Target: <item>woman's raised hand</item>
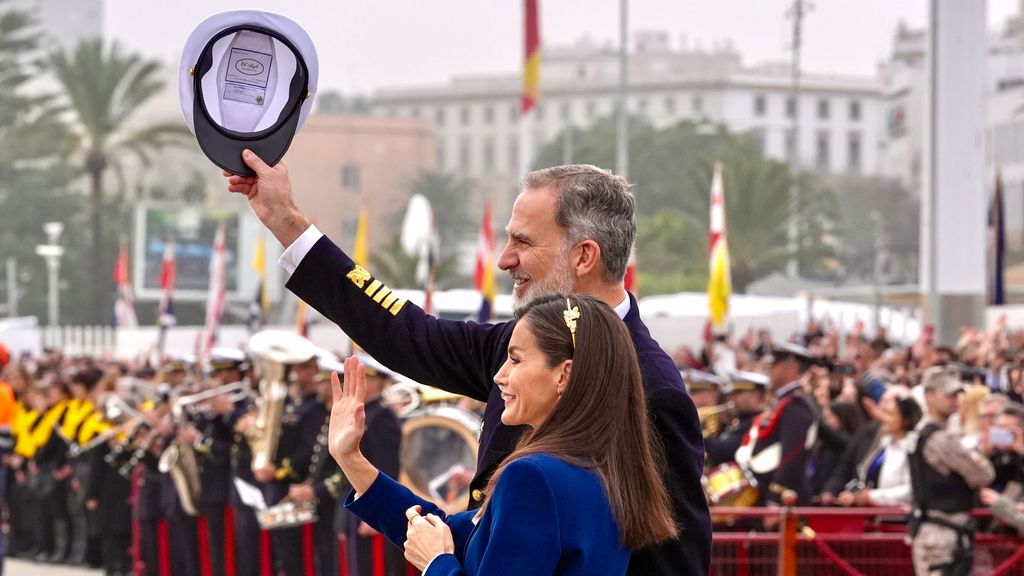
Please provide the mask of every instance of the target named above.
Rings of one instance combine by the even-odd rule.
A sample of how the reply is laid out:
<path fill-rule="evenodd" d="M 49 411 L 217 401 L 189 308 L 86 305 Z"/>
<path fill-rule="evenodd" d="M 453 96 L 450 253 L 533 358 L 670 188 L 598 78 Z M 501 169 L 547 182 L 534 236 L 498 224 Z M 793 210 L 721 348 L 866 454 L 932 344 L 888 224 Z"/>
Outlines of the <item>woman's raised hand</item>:
<path fill-rule="evenodd" d="M 331 376 L 333 402 L 330 417 L 328 446 L 330 454 L 337 460 L 359 452 L 359 444 L 365 432 L 365 411 L 364 404 L 366 385 L 365 368 L 355 356 L 346 359 L 344 365 L 344 388 L 336 371 Z"/>

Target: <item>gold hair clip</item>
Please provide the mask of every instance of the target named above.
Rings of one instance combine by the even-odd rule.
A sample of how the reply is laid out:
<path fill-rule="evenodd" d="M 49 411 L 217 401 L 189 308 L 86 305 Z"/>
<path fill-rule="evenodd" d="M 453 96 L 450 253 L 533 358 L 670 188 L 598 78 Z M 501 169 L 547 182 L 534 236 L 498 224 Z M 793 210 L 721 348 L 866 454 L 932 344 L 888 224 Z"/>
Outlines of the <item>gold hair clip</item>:
<path fill-rule="evenodd" d="M 580 317 L 580 311 L 578 306 L 572 306 L 569 297 L 566 300 L 567 309 L 563 313 L 563 317 L 566 324 L 570 331 L 572 338 L 573 347 L 575 350 L 576 342 L 575 334 L 576 336 L 577 321 Z"/>

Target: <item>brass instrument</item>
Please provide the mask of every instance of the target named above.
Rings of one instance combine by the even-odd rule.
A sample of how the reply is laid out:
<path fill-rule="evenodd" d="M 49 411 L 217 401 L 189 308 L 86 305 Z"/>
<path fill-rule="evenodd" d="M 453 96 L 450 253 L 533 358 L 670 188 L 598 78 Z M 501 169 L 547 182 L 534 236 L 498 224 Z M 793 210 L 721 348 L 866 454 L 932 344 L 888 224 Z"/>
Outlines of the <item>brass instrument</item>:
<path fill-rule="evenodd" d="M 250 398 L 253 393 L 248 379 L 235 382 L 177 397 L 171 399 L 171 407 L 172 415 L 179 420 L 187 414 L 192 415 L 203 414 L 209 411 L 209 401 L 222 396 L 226 396 L 234 403 Z"/>
<path fill-rule="evenodd" d="M 145 414 L 133 407 L 119 396 L 111 394 L 106 397 L 103 402 L 103 411 L 105 419 L 112 422 L 122 422 L 123 430 L 115 429 L 107 430 L 108 434 L 99 436 L 85 446 L 91 449 L 123 431 L 125 434 L 125 439 L 112 448 L 104 457 L 104 461 L 109 465 L 116 468 L 124 476 L 129 475 L 122 471 L 124 467 L 117 463 L 123 453 L 128 449 L 133 437 L 140 427 L 148 424 L 148 420 Z M 84 452 L 86 447 L 82 447 L 77 453 Z M 103 436 L 103 441 L 99 440 Z"/>
<path fill-rule="evenodd" d="M 730 424 L 734 417 L 734 407 L 733 402 L 729 401 L 718 405 L 706 407 L 699 407 L 697 410 L 702 429 L 702 435 L 706 438 L 717 436 Z"/>
<path fill-rule="evenodd" d="M 169 474 L 171 478 L 183 510 L 190 516 L 198 516 L 197 500 L 201 487 L 199 473 L 194 448 L 187 443 L 175 439 L 161 454 L 158 465 L 159 472 Z"/>
<path fill-rule="evenodd" d="M 315 355 L 316 348 L 311 341 L 295 333 L 277 330 L 265 330 L 252 336 L 249 342 L 249 348 L 253 358 L 254 366 L 260 374 L 258 410 L 251 429 L 247 433 L 252 453 L 252 469 L 257 470 L 271 464 L 274 460 L 280 435 L 284 408 L 288 393 L 287 377 L 291 365 L 307 361 Z"/>

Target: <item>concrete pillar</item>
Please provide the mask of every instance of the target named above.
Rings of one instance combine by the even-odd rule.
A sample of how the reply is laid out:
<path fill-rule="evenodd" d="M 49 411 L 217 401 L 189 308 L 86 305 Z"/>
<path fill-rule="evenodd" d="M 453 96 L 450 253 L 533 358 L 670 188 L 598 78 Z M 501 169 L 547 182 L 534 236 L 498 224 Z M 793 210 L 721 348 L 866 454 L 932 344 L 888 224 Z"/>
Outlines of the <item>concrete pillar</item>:
<path fill-rule="evenodd" d="M 930 0 L 930 18 L 926 101 L 922 200 L 921 285 L 925 300 L 925 321 L 935 325 L 937 343 L 955 345 L 961 325 L 983 326 L 986 294 L 986 221 L 988 198 L 984 165 L 984 103 L 986 56 L 986 0 Z"/>

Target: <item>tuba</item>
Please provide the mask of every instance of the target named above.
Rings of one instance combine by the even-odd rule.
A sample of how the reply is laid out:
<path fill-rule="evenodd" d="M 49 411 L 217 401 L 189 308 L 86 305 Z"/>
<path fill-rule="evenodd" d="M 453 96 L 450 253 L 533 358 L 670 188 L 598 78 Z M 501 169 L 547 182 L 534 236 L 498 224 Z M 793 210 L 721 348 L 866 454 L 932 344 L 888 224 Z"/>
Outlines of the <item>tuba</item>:
<path fill-rule="evenodd" d="M 260 469 L 274 461 L 281 430 L 284 406 L 288 396 L 288 372 L 291 365 L 307 361 L 315 355 L 316 349 L 311 341 L 295 333 L 278 330 L 265 330 L 252 336 L 249 342 L 249 348 L 253 358 L 254 366 L 260 374 L 258 409 L 254 423 L 247 434 L 252 453 L 252 470 Z"/>

